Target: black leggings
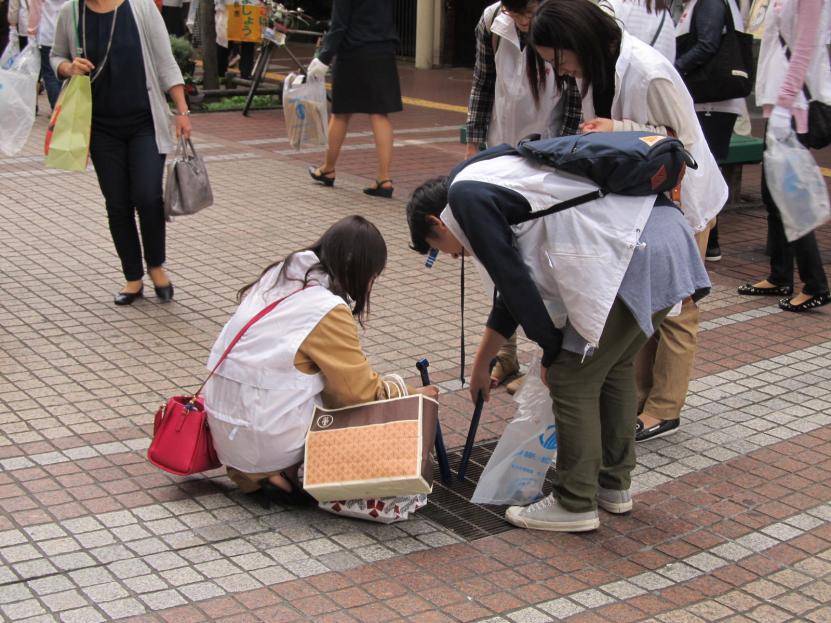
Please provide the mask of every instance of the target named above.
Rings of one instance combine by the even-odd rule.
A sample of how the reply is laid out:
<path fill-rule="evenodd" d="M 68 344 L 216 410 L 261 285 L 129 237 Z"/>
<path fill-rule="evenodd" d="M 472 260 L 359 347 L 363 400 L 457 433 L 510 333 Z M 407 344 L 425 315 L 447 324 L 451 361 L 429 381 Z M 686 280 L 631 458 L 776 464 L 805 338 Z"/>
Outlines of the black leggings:
<path fill-rule="evenodd" d="M 90 155 L 105 199 L 110 231 L 121 262 L 124 276 L 127 281 L 140 280 L 144 273 L 142 263 L 142 244 L 148 268 L 160 267 L 165 261 L 165 227 L 162 184 L 165 156 L 158 151 L 152 117 L 136 123 L 103 127 L 93 123 L 91 136 Z M 135 213 L 138 212 L 141 235 L 141 245 L 135 221 Z"/>

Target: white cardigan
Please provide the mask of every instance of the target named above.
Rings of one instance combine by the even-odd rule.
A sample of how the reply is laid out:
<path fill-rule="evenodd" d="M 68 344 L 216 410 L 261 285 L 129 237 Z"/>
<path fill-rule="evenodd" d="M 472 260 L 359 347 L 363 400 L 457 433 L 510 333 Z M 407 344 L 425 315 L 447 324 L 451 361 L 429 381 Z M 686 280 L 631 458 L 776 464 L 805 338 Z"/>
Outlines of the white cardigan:
<path fill-rule="evenodd" d="M 157 146 L 160 154 L 171 153 L 176 147 L 170 124 L 171 112 L 164 94 L 174 86 L 184 84 L 184 80 L 172 53 L 170 41 L 163 19 L 153 0 L 123 0 L 129 3 L 136 21 L 139 35 L 152 115 L 154 123 Z M 57 76 L 58 66 L 65 61 L 72 61 L 77 55 L 77 35 L 75 31 L 76 17 L 80 0 L 69 0 L 62 8 L 57 20 L 54 44 L 52 48 L 50 62 Z"/>

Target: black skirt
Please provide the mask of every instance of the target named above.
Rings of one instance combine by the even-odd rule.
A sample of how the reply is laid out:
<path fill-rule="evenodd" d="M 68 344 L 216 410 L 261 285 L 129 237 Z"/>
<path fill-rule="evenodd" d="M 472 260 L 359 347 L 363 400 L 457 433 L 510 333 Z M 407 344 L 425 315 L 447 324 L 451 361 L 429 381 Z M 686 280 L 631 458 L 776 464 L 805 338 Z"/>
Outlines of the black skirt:
<path fill-rule="evenodd" d="M 374 49 L 358 49 L 338 56 L 333 67 L 332 96 L 332 113 L 339 114 L 364 113 L 369 114 L 386 114 L 403 110 L 397 67 L 394 52 Z"/>

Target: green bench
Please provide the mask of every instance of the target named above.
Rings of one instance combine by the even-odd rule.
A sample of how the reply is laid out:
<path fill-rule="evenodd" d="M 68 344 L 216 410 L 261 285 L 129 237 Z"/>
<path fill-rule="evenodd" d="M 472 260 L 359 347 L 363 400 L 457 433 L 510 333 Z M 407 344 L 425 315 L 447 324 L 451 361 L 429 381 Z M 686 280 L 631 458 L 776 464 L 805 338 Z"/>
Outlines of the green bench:
<path fill-rule="evenodd" d="M 762 161 L 764 149 L 764 140 L 756 137 L 733 134 L 731 138 L 730 145 L 727 157 L 718 163 L 722 169 L 724 177 L 729 189 L 728 206 L 738 204 L 740 195 L 742 182 L 742 166 L 748 164 L 757 164 Z"/>
<path fill-rule="evenodd" d="M 742 166 L 748 164 L 757 164 L 762 161 L 764 146 L 764 140 L 756 137 L 732 134 L 727 158 L 719 163 L 723 170 L 724 176 L 730 191 L 728 205 L 736 204 L 740 194 L 742 177 Z M 466 126 L 460 126 L 460 140 L 461 144 L 466 144 Z"/>

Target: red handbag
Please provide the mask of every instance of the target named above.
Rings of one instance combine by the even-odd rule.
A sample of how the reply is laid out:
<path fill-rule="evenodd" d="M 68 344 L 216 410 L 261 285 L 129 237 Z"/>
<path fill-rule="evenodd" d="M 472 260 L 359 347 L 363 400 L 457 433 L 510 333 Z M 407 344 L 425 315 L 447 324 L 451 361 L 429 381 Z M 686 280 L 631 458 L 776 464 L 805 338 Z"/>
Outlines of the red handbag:
<path fill-rule="evenodd" d="M 192 396 L 173 396 L 155 414 L 153 439 L 148 449 L 147 457 L 152 464 L 168 472 L 178 475 L 189 475 L 218 468 L 222 465 L 217 456 L 213 444 L 203 399 L 200 392 L 227 357 L 232 349 L 247 330 L 255 323 L 270 312 L 282 301 L 306 288 L 305 286 L 271 303 L 249 320 L 233 339 L 205 380 Z"/>

